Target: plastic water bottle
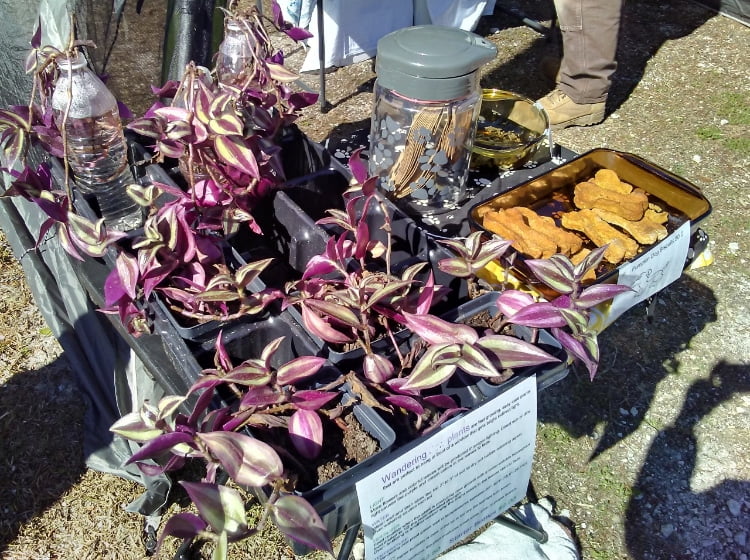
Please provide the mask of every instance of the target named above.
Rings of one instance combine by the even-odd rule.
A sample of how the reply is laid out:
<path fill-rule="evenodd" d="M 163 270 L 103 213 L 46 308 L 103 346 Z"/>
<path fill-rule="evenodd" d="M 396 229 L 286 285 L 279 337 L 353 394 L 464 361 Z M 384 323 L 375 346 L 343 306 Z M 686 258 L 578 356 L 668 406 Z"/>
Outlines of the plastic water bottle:
<path fill-rule="evenodd" d="M 87 67 L 85 58 L 78 52 L 74 57 L 57 61 L 60 72 L 52 98 L 52 103 L 56 125 L 62 130 L 64 115 L 68 110 L 65 125 L 67 140 L 67 160 L 79 191 L 84 194 L 94 194 L 107 228 L 123 231 L 129 231 L 142 225 L 142 209 L 126 192 L 126 186 L 135 182 L 129 168 L 127 157 L 127 147 L 115 98 L 100 79 Z"/>
<path fill-rule="evenodd" d="M 248 86 L 258 87 L 257 79 L 245 84 L 254 70 L 254 56 L 253 52 L 257 47 L 257 41 L 250 30 L 245 27 L 242 22 L 229 18 L 225 20 L 224 37 L 218 49 L 216 65 L 217 76 L 220 84 L 237 87 Z"/>

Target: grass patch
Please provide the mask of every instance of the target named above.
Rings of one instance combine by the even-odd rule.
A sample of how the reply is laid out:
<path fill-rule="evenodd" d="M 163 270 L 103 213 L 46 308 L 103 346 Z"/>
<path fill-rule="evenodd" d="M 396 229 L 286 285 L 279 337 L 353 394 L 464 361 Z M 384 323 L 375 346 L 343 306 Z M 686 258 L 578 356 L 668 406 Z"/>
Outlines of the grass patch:
<path fill-rule="evenodd" d="M 750 126 L 750 106 L 746 94 L 735 93 L 731 92 L 724 92 L 716 96 L 716 100 L 719 107 L 719 116 L 728 120 L 730 124 Z"/>
<path fill-rule="evenodd" d="M 718 126 L 712 125 L 711 126 L 699 128 L 696 132 L 696 136 L 701 139 L 706 140 L 720 140 L 723 136 L 722 132 Z"/>
<path fill-rule="evenodd" d="M 717 108 L 716 113 L 718 118 L 727 123 L 721 126 L 711 125 L 698 128 L 695 132 L 697 138 L 708 141 L 718 141 L 727 149 L 745 155 L 750 153 L 750 132 L 748 128 L 750 124 L 750 103 L 747 99 L 746 95 L 732 92 L 724 92 L 714 96 L 713 102 Z"/>

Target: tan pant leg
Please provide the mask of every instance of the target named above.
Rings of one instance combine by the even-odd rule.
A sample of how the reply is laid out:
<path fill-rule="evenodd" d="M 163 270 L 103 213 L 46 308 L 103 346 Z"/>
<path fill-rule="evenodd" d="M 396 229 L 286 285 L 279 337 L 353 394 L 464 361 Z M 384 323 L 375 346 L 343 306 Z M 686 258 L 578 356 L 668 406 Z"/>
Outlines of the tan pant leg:
<path fill-rule="evenodd" d="M 605 100 L 611 84 L 611 76 L 616 68 L 615 56 L 619 29 L 622 0 L 554 0 L 563 41 L 563 55 L 560 72 L 559 88 L 575 102 L 580 104 L 597 103 Z"/>

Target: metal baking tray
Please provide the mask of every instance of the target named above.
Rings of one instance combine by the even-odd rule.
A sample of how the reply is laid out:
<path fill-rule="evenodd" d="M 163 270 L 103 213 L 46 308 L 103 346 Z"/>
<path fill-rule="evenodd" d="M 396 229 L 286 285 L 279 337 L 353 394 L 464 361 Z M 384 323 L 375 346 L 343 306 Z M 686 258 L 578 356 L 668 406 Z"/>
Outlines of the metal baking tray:
<path fill-rule="evenodd" d="M 636 155 L 609 149 L 600 148 L 592 150 L 537 177 L 521 184 L 497 196 L 474 205 L 469 212 L 469 219 L 472 230 L 483 230 L 479 216 L 489 208 L 497 210 L 520 206 L 530 208 L 540 215 L 553 217 L 558 226 L 560 225 L 559 213 L 576 210 L 573 204 L 573 189 L 577 183 L 588 180 L 600 169 L 609 169 L 615 171 L 621 180 L 644 190 L 649 200 L 661 206 L 670 216 L 665 225 L 669 235 L 689 220 L 691 224 L 691 236 L 698 233 L 698 224 L 710 214 L 712 208 L 710 203 L 697 186 Z M 622 263 L 615 265 L 603 263 L 597 271 L 596 282 L 602 282 L 611 278 Z M 520 252 L 512 267 L 515 273 L 520 274 L 522 280 L 528 280 L 527 269 L 523 266 L 524 256 Z M 638 254 L 629 261 L 635 260 L 661 243 L 642 245 Z M 594 244 L 586 239 L 583 246 L 593 250 Z"/>

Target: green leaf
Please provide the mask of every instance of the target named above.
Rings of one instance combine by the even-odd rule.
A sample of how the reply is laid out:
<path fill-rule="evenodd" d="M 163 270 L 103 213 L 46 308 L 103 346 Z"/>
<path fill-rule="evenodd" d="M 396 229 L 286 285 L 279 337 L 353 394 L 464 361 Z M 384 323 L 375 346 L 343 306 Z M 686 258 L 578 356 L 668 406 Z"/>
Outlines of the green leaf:
<path fill-rule="evenodd" d="M 486 354 L 479 349 L 464 343 L 461 347 L 461 358 L 457 366 L 468 374 L 480 377 L 498 377 L 499 373 Z"/>
<path fill-rule="evenodd" d="M 310 308 L 321 313 L 325 316 L 330 316 L 344 324 L 357 329 L 362 329 L 362 323 L 357 315 L 349 308 L 333 302 L 309 298 L 304 300 L 304 304 Z"/>
<path fill-rule="evenodd" d="M 219 157 L 229 165 L 255 178 L 259 177 L 259 168 L 254 154 L 250 148 L 246 145 L 241 137 L 233 135 L 226 136 L 220 135 L 215 138 L 214 145 L 216 151 Z"/>
<path fill-rule="evenodd" d="M 404 390 L 422 390 L 437 386 L 450 377 L 456 369 L 460 356 L 461 348 L 459 344 L 437 344 L 428 348 L 414 367 L 410 375 L 406 378 L 406 382 L 400 387 Z"/>
<path fill-rule="evenodd" d="M 265 259 L 248 263 L 240 267 L 235 273 L 235 278 L 238 285 L 244 288 L 259 276 L 262 271 L 275 259 L 272 258 Z"/>
<path fill-rule="evenodd" d="M 180 481 L 202 517 L 211 527 L 216 532 L 232 535 L 244 532 L 247 527 L 244 504 L 241 495 L 235 490 L 227 487 L 214 484 Z"/>
<path fill-rule="evenodd" d="M 155 428 L 154 425 L 144 422 L 139 412 L 131 412 L 120 418 L 110 427 L 110 431 L 119 435 L 129 440 L 140 442 L 144 442 L 149 441 L 162 434 L 162 430 Z"/>
<path fill-rule="evenodd" d="M 300 77 L 296 73 L 292 72 L 282 65 L 270 62 L 266 62 L 271 79 L 284 83 L 292 83 Z"/>
<path fill-rule="evenodd" d="M 196 300 L 204 302 L 226 302 L 239 300 L 241 296 L 236 291 L 216 289 L 218 290 L 210 290 L 195 295 Z"/>
<path fill-rule="evenodd" d="M 211 119 L 208 125 L 210 131 L 216 134 L 229 135 L 242 135 L 244 126 L 241 120 L 235 114 L 222 114 L 221 116 Z"/>
<path fill-rule="evenodd" d="M 330 537 L 324 524 L 315 509 L 305 500 L 301 497 L 293 495 L 284 495 L 274 502 L 271 508 L 271 516 L 278 529 L 286 536 L 311 548 L 325 551 L 333 555 Z"/>

